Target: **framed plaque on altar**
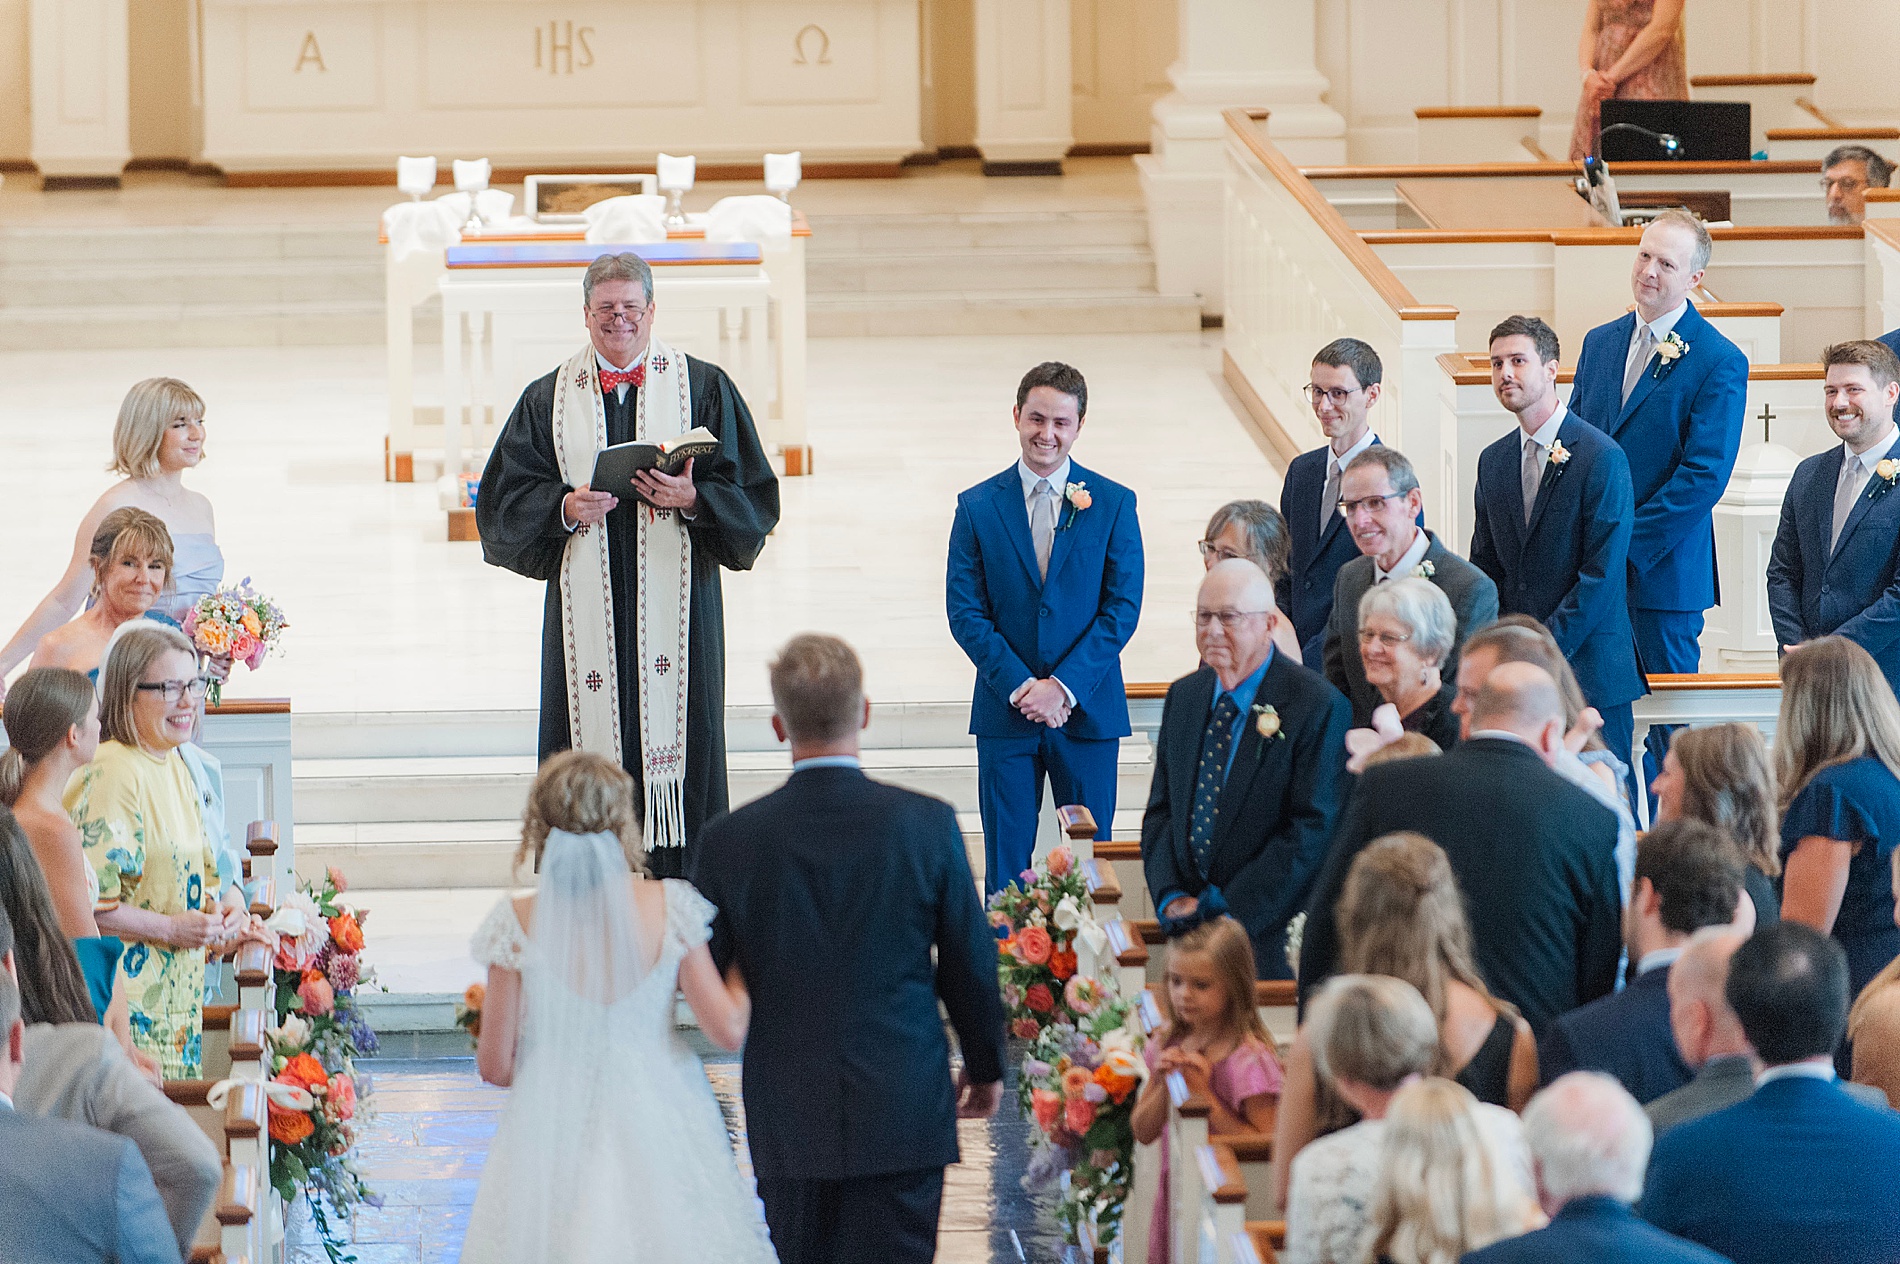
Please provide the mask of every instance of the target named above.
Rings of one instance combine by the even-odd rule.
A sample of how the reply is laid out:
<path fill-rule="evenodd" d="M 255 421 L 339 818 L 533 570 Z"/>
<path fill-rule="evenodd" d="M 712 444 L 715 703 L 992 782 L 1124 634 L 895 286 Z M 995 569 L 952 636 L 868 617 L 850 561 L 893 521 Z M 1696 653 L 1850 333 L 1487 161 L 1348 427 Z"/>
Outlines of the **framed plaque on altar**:
<path fill-rule="evenodd" d="M 531 175 L 524 180 L 524 211 L 539 223 L 582 223 L 585 209 L 596 203 L 613 197 L 656 193 L 656 177 L 651 174 L 619 174 Z"/>

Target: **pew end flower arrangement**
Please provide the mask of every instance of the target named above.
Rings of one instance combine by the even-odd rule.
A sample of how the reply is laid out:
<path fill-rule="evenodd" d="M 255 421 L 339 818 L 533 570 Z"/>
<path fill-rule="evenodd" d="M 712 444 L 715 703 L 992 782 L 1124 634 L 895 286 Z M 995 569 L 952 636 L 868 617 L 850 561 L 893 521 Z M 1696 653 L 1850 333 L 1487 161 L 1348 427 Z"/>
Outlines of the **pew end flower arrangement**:
<path fill-rule="evenodd" d="M 282 635 L 289 625 L 279 605 L 252 590 L 248 576 L 240 585 L 208 594 L 186 613 L 181 627 L 199 651 L 208 656 L 243 663 L 251 672 L 259 669 L 268 654 L 280 645 Z M 223 681 L 214 680 L 208 690 L 207 705 L 219 705 Z"/>
<path fill-rule="evenodd" d="M 1029 1041 L 1018 1082 L 1018 1102 L 1025 1118 L 1033 1121 L 1030 1164 L 1022 1184 L 1033 1191 L 1060 1187 L 1056 1215 L 1070 1244 L 1078 1243 L 1080 1225 L 1089 1224 L 1104 1245 L 1117 1238 L 1132 1175 L 1134 1093 L 1148 1073 L 1130 1020 L 1131 1002 L 1118 996 L 1113 982 L 1079 973 L 1078 944 L 1099 954 L 1106 938 L 1092 917 L 1092 903 L 1070 847 L 1062 845 L 990 901 L 991 925 L 1007 936 L 999 946 L 999 975 L 1012 1036 Z"/>
<path fill-rule="evenodd" d="M 380 1207 L 381 1201 L 361 1179 L 354 1152 L 357 1141 L 374 1116 L 369 1087 L 357 1071 L 356 1058 L 376 1052 L 377 1038 L 354 1001 L 359 989 L 376 984 L 374 970 L 363 960 L 365 915 L 340 901 L 348 882 L 333 866 L 319 883 L 302 882 L 282 902 L 265 925 L 278 936 L 273 970 L 275 1025 L 270 1032 L 269 1125 L 272 1187 L 288 1204 L 304 1194 L 313 1223 L 331 1262 L 355 1259 L 346 1250 L 347 1230 L 332 1223 L 333 1216 L 347 1223 L 361 1203 Z"/>

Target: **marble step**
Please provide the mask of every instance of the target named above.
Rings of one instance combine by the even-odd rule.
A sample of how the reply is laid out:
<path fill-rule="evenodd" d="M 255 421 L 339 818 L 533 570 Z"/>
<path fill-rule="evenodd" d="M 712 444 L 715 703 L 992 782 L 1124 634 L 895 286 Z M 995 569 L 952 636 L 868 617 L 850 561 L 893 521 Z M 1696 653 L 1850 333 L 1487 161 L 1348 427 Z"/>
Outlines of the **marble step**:
<path fill-rule="evenodd" d="M 297 759 L 292 767 L 296 825 L 413 821 L 492 821 L 518 815 L 533 778 L 536 763 L 532 754 L 368 759 Z M 976 811 L 976 750 L 970 746 L 865 750 L 864 764 L 872 776 L 948 800 L 961 811 Z M 789 757 L 782 751 L 732 751 L 728 757 L 728 781 L 732 803 L 742 804 L 779 786 L 789 773 Z M 1136 802 L 1148 789 L 1150 756 L 1146 740 L 1138 736 L 1122 743 L 1119 793 L 1125 802 Z"/>
<path fill-rule="evenodd" d="M 1148 245 L 1148 227 L 1145 209 L 1134 205 L 1126 208 L 1067 212 L 974 212 L 930 214 L 813 215 L 808 257 L 813 260 L 887 253 L 967 252 L 1030 247 L 1068 248 Z"/>
<path fill-rule="evenodd" d="M 1133 288 L 1113 291 L 971 292 L 944 291 L 861 294 L 811 294 L 808 299 L 808 328 L 812 337 L 1194 332 L 1201 328 L 1201 304 L 1195 296 L 1171 296 Z"/>
<path fill-rule="evenodd" d="M 384 303 L 378 300 L 247 303 L 171 302 L 93 306 L 0 307 L 0 351 L 14 351 L 76 348 L 236 347 L 382 344 L 385 334 Z M 6 272 L 0 272 L 0 290 L 9 284 Z"/>
<path fill-rule="evenodd" d="M 316 260 L 382 269 L 382 248 L 377 242 L 374 224 L 336 223 L 284 224 L 90 225 L 80 228 L 40 225 L 0 229 L 0 267 L 33 266 L 57 267 L 76 275 L 106 280 L 124 275 L 124 268 L 175 267 L 184 262 L 265 264 Z"/>
<path fill-rule="evenodd" d="M 1155 274 L 1152 253 L 1143 245 L 1085 249 L 1052 245 L 955 253 L 905 252 L 813 259 L 808 262 L 808 303 L 812 298 L 859 293 L 874 295 L 901 293 L 990 291 L 1017 295 L 1027 291 L 1153 291 Z"/>
<path fill-rule="evenodd" d="M 162 259 L 116 262 L 101 274 L 83 265 L 42 260 L 4 264 L 4 287 L 0 287 L 0 307 L 25 309 L 83 305 L 74 301 L 110 276 L 111 292 L 119 296 L 142 295 L 174 300 L 185 306 L 272 305 L 348 302 L 381 306 L 386 285 L 381 260 L 374 256 L 362 260 L 327 257 L 270 258 L 248 257 L 195 258 L 188 255 L 168 255 Z"/>

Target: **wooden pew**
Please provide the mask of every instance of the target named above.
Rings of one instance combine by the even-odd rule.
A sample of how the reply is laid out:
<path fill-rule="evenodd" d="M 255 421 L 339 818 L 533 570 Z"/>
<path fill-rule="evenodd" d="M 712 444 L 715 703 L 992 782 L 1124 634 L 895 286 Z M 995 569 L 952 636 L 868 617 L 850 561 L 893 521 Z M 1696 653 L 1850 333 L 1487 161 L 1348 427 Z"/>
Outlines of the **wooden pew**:
<path fill-rule="evenodd" d="M 1270 1135 L 1245 1133 L 1210 1136 L 1209 1127 L 1213 1101 L 1190 1090 L 1177 1071 L 1166 1077 L 1171 1107 L 1168 1130 L 1170 1155 L 1177 1156 L 1168 1175 L 1174 1260 L 1198 1259 L 1201 1242 L 1225 1243 L 1241 1230 L 1248 1217 L 1262 1218 L 1279 1212 L 1272 1200 Z M 1222 1262 L 1232 1258 L 1225 1248 L 1217 1245 Z"/>
<path fill-rule="evenodd" d="M 1106 840 L 1095 842 L 1093 859 L 1113 870 L 1122 894 L 1122 910 L 1128 917 L 1153 918 L 1156 914 L 1147 885 L 1139 840 Z"/>
<path fill-rule="evenodd" d="M 207 1098 L 212 1082 L 202 1080 L 168 1082 L 164 1087 L 168 1099 L 185 1108 L 225 1156 L 224 1179 L 193 1244 L 192 1260 L 214 1259 L 220 1251 L 225 1258 L 265 1258 L 265 1182 L 261 1175 L 268 1172 L 268 1156 L 265 1149 L 268 1132 L 267 1103 L 262 1084 L 247 1084 L 228 1096 L 222 1109 L 210 1106 Z"/>
<path fill-rule="evenodd" d="M 1114 962 L 1114 976 L 1122 997 L 1138 996 L 1146 986 L 1149 961 L 1148 949 L 1135 925 L 1117 915 L 1102 922 L 1102 927 L 1108 937 L 1108 951 Z"/>
<path fill-rule="evenodd" d="M 1249 1222 L 1232 1241 L 1234 1264 L 1277 1264 L 1279 1253 L 1285 1246 L 1285 1221 Z"/>
<path fill-rule="evenodd" d="M 1133 1153 L 1129 1195 L 1124 1207 L 1122 1227 L 1122 1264 L 1144 1264 L 1147 1258 L 1149 1232 L 1159 1184 L 1160 1147 L 1158 1143 L 1147 1145 L 1137 1144 Z M 1152 989 L 1143 989 L 1136 1004 L 1135 1019 L 1145 1040 L 1155 1038 L 1163 1022 L 1160 1008 Z"/>
<path fill-rule="evenodd" d="M 247 829 L 246 852 L 246 878 L 268 879 L 275 881 L 278 877 L 278 837 L 276 821 L 268 820 L 252 821 Z"/>
<path fill-rule="evenodd" d="M 262 1009 L 243 1009 L 229 1005 L 208 1005 L 204 1011 L 201 1047 L 202 1075 L 209 1083 L 228 1078 L 261 1081 L 267 1077 L 264 1072 L 265 1035 L 269 1015 Z"/>

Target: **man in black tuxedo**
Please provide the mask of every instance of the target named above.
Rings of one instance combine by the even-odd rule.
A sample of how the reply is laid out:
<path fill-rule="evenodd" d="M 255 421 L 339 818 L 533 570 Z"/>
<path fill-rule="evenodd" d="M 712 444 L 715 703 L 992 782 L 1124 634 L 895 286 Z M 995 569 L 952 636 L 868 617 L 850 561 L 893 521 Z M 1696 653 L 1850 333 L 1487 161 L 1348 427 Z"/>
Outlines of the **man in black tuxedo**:
<path fill-rule="evenodd" d="M 1247 559 L 1229 559 L 1209 569 L 1200 587 L 1196 615 L 1196 640 L 1205 666 L 1171 684 L 1165 701 L 1151 792 L 1141 828 L 1145 878 L 1166 929 L 1228 912 L 1248 929 L 1260 978 L 1292 978 L 1285 951 L 1287 924 L 1300 909 L 1324 854 L 1344 796 L 1350 705 L 1325 679 L 1274 651 L 1273 630 L 1283 617 L 1264 572 Z"/>
<path fill-rule="evenodd" d="M 959 1160 L 955 1119 L 993 1115 L 1000 1097 L 1005 1042 L 995 947 L 952 807 L 940 800 L 870 780 L 860 770 L 858 732 L 870 721 L 859 660 L 838 638 L 807 634 L 789 641 L 771 667 L 775 733 L 792 747 L 793 775 L 784 787 L 706 826 L 691 880 L 718 908 L 711 949 L 722 970 L 737 961 L 754 1005 L 744 1057 L 743 1096 L 759 1196 L 781 1264 L 926 1264 L 934 1257 L 945 1166 Z M 939 999 L 956 1031 L 964 1066 L 953 1084 Z"/>
<path fill-rule="evenodd" d="M 1617 821 L 1614 813 L 1547 766 L 1563 748 L 1565 713 L 1555 682 L 1540 666 L 1509 662 L 1492 670 L 1473 702 L 1467 739 L 1441 757 L 1403 760 L 1372 767 L 1363 774 L 1344 814 L 1310 901 L 1299 966 L 1302 998 L 1336 970 L 1340 954 L 1336 907 L 1352 862 L 1368 843 L 1391 832 L 1414 831 L 1429 837 L 1445 851 L 1465 898 L 1476 964 L 1492 992 L 1516 1005 L 1540 1038 L 1556 1016 L 1612 991 L 1619 957 L 1621 902 L 1615 860 Z"/>
<path fill-rule="evenodd" d="M 1324 674 L 1351 701 L 1355 726 L 1366 727 L 1383 698 L 1367 680 L 1359 648 L 1358 617 L 1361 600 L 1374 585 L 1407 576 L 1423 576 L 1447 595 L 1457 622 L 1452 648 L 1440 670 L 1445 681 L 1455 680 L 1457 661 L 1467 635 L 1497 619 L 1498 589 L 1489 576 L 1453 552 L 1422 525 L 1423 494 L 1411 462 L 1394 448 L 1375 444 L 1355 458 L 1342 477 L 1340 501 L 1342 516 L 1360 555 L 1339 569 L 1332 608 L 1325 632 Z"/>

